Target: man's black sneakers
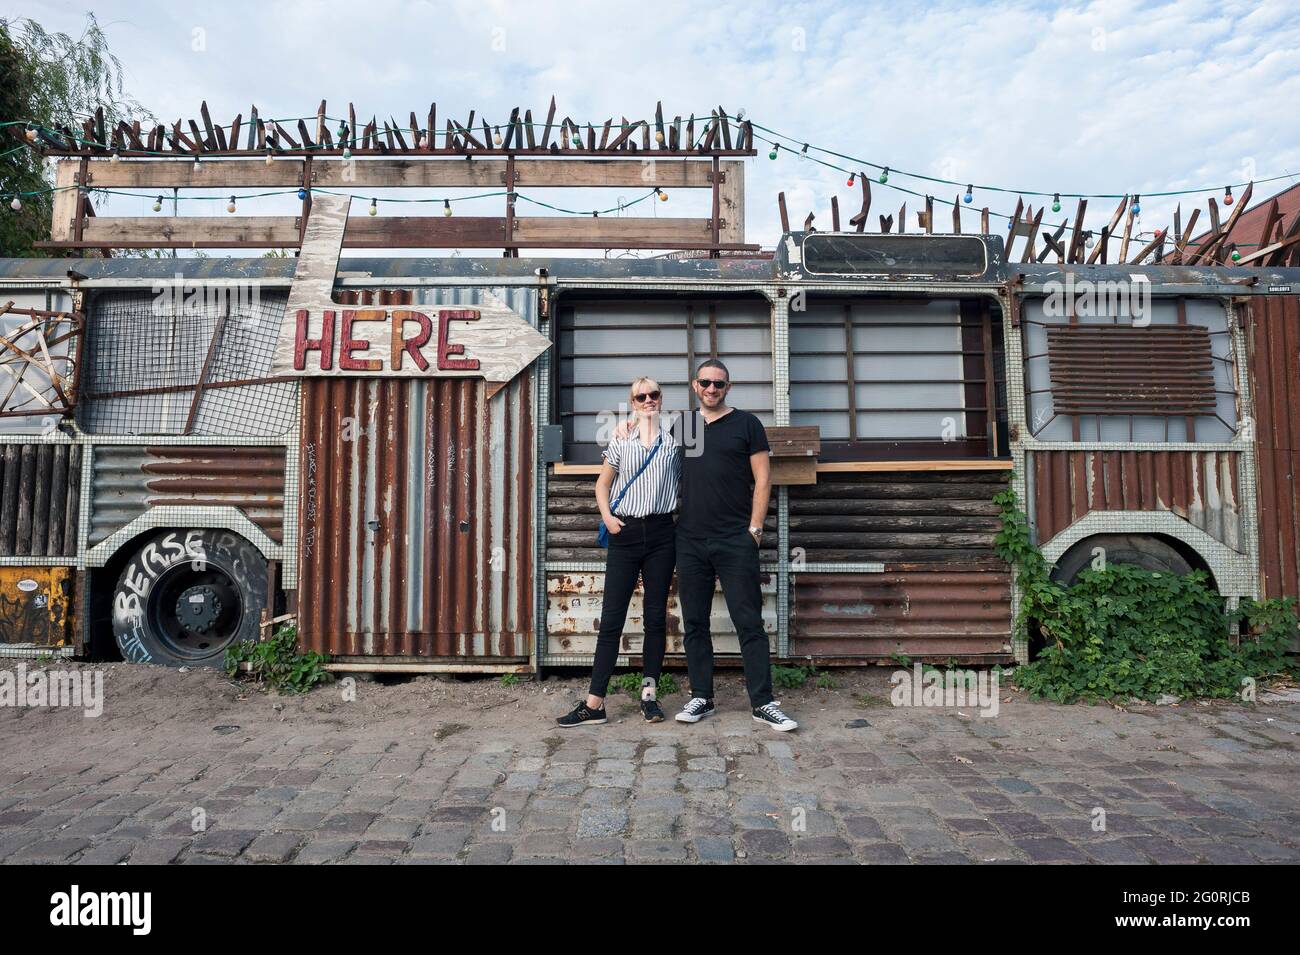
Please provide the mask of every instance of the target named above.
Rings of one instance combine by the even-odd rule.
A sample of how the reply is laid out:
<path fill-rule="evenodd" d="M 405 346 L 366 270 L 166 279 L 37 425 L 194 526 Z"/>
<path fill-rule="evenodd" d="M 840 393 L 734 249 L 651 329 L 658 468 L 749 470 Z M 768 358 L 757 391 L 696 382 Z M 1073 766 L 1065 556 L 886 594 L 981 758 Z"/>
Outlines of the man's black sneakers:
<path fill-rule="evenodd" d="M 715 712 L 715 707 L 712 700 L 700 698 L 692 698 L 675 717 L 676 721 L 687 723 L 696 723 Z"/>
<path fill-rule="evenodd" d="M 556 719 L 557 726 L 568 728 L 586 724 L 603 724 L 607 721 L 605 708 L 595 709 L 589 708 L 584 701 L 579 701 L 572 711 Z"/>
<path fill-rule="evenodd" d="M 654 699 L 643 699 L 640 703 L 641 712 L 645 721 L 649 723 L 656 723 L 661 722 L 665 719 L 665 715 L 658 701 Z"/>
<path fill-rule="evenodd" d="M 778 703 L 773 702 L 753 709 L 752 714 L 754 720 L 768 725 L 778 732 L 785 732 L 795 730 L 798 726 L 797 722 L 785 715 L 780 709 Z"/>

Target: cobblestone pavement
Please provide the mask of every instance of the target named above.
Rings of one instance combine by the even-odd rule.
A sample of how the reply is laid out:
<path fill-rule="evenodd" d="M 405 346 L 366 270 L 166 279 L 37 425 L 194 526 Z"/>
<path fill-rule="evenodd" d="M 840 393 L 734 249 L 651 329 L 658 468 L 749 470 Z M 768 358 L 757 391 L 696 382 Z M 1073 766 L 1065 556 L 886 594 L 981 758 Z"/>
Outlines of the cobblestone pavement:
<path fill-rule="evenodd" d="M 561 731 L 550 721 L 580 695 L 580 680 L 501 686 L 494 681 L 450 682 L 425 677 L 392 685 L 358 681 L 355 702 L 344 702 L 339 684 L 296 699 L 268 696 L 206 672 L 115 665 L 105 669 L 105 707 L 97 719 L 67 709 L 0 708 L 0 859 L 7 863 L 327 862 L 354 863 L 740 862 L 925 863 L 1004 861 L 1062 863 L 1283 863 L 1300 861 L 1299 708 L 1296 704 L 1066 707 L 1026 701 L 1007 691 L 995 719 L 968 709 L 890 708 L 885 670 L 835 674 L 837 689 L 789 691 L 783 703 L 802 724 L 798 733 L 779 735 L 751 721 L 735 674 L 721 679 L 718 715 L 696 726 L 642 723 L 629 697 L 610 698 L 611 724 Z"/>

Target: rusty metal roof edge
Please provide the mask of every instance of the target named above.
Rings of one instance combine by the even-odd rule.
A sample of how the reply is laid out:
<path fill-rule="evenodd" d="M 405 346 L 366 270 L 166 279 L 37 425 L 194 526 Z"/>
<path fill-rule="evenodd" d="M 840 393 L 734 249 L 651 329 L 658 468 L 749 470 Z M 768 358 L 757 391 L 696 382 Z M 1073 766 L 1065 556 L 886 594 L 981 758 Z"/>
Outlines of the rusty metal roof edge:
<path fill-rule="evenodd" d="M 406 285 L 463 284 L 536 285 L 542 268 L 552 283 L 648 282 L 787 284 L 803 287 L 864 285 L 902 289 L 938 284 L 988 285 L 987 278 L 953 283 L 936 279 L 892 282 L 870 277 L 851 277 L 783 279 L 774 260 L 728 259 L 709 260 L 544 258 L 348 258 L 339 262 L 339 285 L 401 284 Z M 0 285 L 70 285 L 69 272 L 77 273 L 79 285 L 105 287 L 176 281 L 218 282 L 255 280 L 272 286 L 289 286 L 296 267 L 296 259 L 223 257 L 219 258 L 138 259 L 0 258 Z M 1081 265 L 1010 263 L 1003 266 L 1009 279 L 1028 291 L 1040 291 L 1071 276 L 1076 281 L 1128 282 L 1135 274 L 1143 276 L 1157 289 L 1227 295 L 1300 294 L 1300 269 L 1153 265 Z"/>

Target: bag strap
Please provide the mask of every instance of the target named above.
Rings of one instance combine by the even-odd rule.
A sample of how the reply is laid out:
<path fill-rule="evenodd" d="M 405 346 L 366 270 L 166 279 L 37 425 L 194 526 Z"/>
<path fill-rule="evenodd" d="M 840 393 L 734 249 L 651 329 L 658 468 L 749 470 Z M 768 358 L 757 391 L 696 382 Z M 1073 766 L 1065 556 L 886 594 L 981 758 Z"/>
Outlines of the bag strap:
<path fill-rule="evenodd" d="M 657 452 L 662 443 L 662 430 L 661 430 L 655 445 L 633 476 L 610 505 L 610 510 L 611 514 L 615 513 L 617 507 L 632 485 L 641 475 L 646 469 Z"/>

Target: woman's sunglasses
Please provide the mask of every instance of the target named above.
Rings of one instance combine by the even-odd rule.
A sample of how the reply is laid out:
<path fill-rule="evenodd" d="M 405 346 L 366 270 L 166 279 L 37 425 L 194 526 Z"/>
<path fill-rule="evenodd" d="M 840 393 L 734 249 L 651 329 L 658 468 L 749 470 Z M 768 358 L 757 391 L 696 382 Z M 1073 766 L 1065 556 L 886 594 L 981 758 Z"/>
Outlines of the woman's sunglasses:
<path fill-rule="evenodd" d="M 728 380 L 718 380 L 703 378 L 697 379 L 698 384 L 702 390 L 706 390 L 712 387 L 718 390 L 724 390 L 728 385 Z"/>
<path fill-rule="evenodd" d="M 647 400 L 659 401 L 662 393 L 658 390 L 654 390 L 649 392 L 634 395 L 633 400 L 637 403 L 643 403 Z"/>

